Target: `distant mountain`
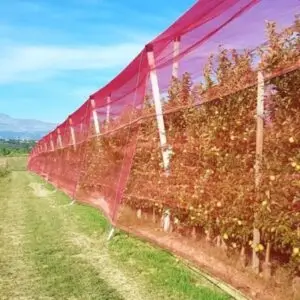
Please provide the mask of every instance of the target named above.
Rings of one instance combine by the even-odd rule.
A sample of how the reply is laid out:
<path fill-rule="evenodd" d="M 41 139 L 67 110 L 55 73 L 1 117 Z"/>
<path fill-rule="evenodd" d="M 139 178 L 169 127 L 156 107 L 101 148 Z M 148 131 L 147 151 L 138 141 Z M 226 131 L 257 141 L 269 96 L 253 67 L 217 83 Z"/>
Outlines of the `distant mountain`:
<path fill-rule="evenodd" d="M 13 118 L 5 114 L 0 114 L 0 138 L 7 139 L 29 139 L 38 140 L 50 131 L 56 127 L 56 124 L 36 120 L 28 119 L 19 119 Z"/>

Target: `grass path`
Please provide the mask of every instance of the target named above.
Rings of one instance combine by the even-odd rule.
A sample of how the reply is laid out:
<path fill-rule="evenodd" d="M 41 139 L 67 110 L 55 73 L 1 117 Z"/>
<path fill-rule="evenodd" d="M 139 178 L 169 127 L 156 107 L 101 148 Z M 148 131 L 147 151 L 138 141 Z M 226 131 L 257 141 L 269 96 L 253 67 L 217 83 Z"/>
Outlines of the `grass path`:
<path fill-rule="evenodd" d="M 230 299 L 201 278 L 195 276 L 171 255 L 121 233 L 117 234 L 109 244 L 106 240 L 108 224 L 98 211 L 92 208 L 79 205 L 68 205 L 70 201 L 64 194 L 54 191 L 52 187 L 43 183 L 40 179 L 25 172 L 14 172 L 8 177 L 0 179 L 0 299 L 90 299 L 131 300 L 172 299 L 176 300 L 195 299 Z"/>
<path fill-rule="evenodd" d="M 19 204 L 17 200 L 22 196 L 18 191 L 13 195 L 14 191 L 12 182 L 16 178 L 16 174 L 12 174 L 12 178 L 5 178 L 0 184 L 0 266 L 0 291 L 1 299 L 18 299 L 22 297 L 24 298 L 33 299 L 35 282 L 37 281 L 37 274 L 32 266 L 25 261 L 27 261 L 24 246 L 26 240 L 25 233 L 25 215 L 24 206 Z M 12 197 L 16 199 L 16 201 L 11 201 Z M 27 286 L 28 281 L 32 283 Z M 22 288 L 26 285 L 26 289 Z"/>

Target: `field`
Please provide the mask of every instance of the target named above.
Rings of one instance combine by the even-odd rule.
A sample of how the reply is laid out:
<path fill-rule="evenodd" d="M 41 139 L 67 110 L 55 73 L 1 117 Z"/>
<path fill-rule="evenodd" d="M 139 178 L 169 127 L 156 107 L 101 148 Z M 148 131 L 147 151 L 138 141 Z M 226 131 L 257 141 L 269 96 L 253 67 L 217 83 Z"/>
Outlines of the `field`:
<path fill-rule="evenodd" d="M 165 251 L 160 250 L 120 232 L 116 234 L 111 241 L 107 242 L 107 234 L 109 230 L 109 225 L 99 212 L 92 208 L 76 204 L 70 205 L 70 199 L 62 193 L 57 191 L 37 177 L 24 171 L 26 158 L 6 158 L 5 162 L 1 159 L 0 164 L 8 164 L 11 173 L 0 179 L 0 299 L 144 299 L 231 299 L 206 280 L 190 270 L 180 261 Z"/>
<path fill-rule="evenodd" d="M 24 171 L 26 170 L 27 162 L 27 156 L 23 155 L 25 156 L 18 156 L 10 157 L 0 156 L 0 167 L 6 167 L 10 170 L 19 171 Z"/>

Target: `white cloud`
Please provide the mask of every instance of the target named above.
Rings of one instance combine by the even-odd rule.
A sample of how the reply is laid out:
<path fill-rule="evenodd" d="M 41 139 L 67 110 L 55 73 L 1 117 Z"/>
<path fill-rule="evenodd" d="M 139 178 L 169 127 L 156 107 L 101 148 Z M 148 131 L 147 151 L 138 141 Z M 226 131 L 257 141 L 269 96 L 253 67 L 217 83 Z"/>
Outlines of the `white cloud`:
<path fill-rule="evenodd" d="M 142 49 L 143 45 L 139 43 L 124 43 L 120 44 L 107 46 L 78 46 L 74 47 L 54 46 L 40 46 L 26 45 L 18 46 L 14 45 L 3 47 L 0 51 L 0 64 L 1 68 L 0 77 L 0 84 L 10 83 L 18 81 L 36 81 L 55 76 L 57 73 L 69 71 L 88 70 L 103 70 L 123 67 L 131 61 L 138 53 Z"/>

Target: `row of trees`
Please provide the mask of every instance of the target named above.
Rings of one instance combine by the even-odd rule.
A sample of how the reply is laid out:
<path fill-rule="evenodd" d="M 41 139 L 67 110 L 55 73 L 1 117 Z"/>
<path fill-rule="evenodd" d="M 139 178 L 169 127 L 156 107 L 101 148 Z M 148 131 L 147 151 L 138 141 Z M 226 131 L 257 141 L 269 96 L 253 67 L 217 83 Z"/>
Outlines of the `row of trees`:
<path fill-rule="evenodd" d="M 242 257 L 253 248 L 253 226 L 261 232 L 261 241 L 254 249 L 269 265 L 272 258 L 277 257 L 280 264 L 287 263 L 293 273 L 299 273 L 300 255 L 300 213 L 299 209 L 300 171 L 300 70 L 296 68 L 288 72 L 282 72 L 290 67 L 299 65 L 299 23 L 297 19 L 293 27 L 277 34 L 275 23 L 267 23 L 268 44 L 254 51 L 239 51 L 221 48 L 217 54 L 210 57 L 203 71 L 203 80 L 199 83 L 192 82 L 189 72 L 179 79 L 174 78 L 171 82 L 167 99 L 162 99 L 170 159 L 170 168 L 168 177 L 163 169 L 160 144 L 152 98 L 148 97 L 143 113 L 149 116 L 140 123 L 128 124 L 141 112 L 130 106 L 119 118 L 111 120 L 107 126 L 109 130 L 118 129 L 113 132 L 88 139 L 79 145 L 45 153 L 34 159 L 37 170 L 49 174 L 63 186 L 72 178 L 76 192 L 84 193 L 86 198 L 95 193 L 104 197 L 111 211 L 115 211 L 117 206 L 114 201 L 123 191 L 127 177 L 126 170 L 131 170 L 124 196 L 125 203 L 134 209 L 154 213 L 157 217 L 168 212 L 175 227 L 182 227 L 196 231 L 210 240 L 225 244 L 228 250 L 240 252 Z M 265 106 L 264 123 L 264 145 L 259 188 L 255 183 L 256 144 L 257 68 L 270 78 L 265 81 Z M 278 94 L 272 94 L 273 86 Z M 131 157 L 135 154 L 131 169 Z"/>
<path fill-rule="evenodd" d="M 10 156 L 25 155 L 29 153 L 35 144 L 35 141 L 29 141 L 13 140 L 8 140 L 0 139 L 0 156 Z"/>
<path fill-rule="evenodd" d="M 162 161 L 156 122 L 154 118 L 143 123 L 138 139 L 137 149 L 127 190 L 125 195 L 126 203 L 135 209 L 160 215 L 167 211 L 175 227 L 194 229 L 211 241 L 223 242 L 229 250 L 242 253 L 243 258 L 253 245 L 253 226 L 259 229 L 261 234 L 261 243 L 255 246 L 255 250 L 265 261 L 265 265 L 269 267 L 273 255 L 280 264 L 287 263 L 292 273 L 300 274 L 300 109 L 300 69 L 295 70 L 286 74 L 275 76 L 265 82 L 264 145 L 260 185 L 257 189 L 255 182 L 256 142 L 256 111 L 257 89 L 254 62 L 259 57 L 259 67 L 266 74 L 280 74 L 280 70 L 299 63 L 299 35 L 295 34 L 295 29 L 300 27 L 297 19 L 294 26 L 278 34 L 274 23 L 267 23 L 269 45 L 254 52 L 246 51 L 241 54 L 234 50 L 220 49 L 218 55 L 211 56 L 205 68 L 203 82 L 194 85 L 188 72 L 179 80 L 174 78 L 170 87 L 168 97 L 164 101 L 165 120 L 168 143 L 170 147 L 170 175 L 166 176 L 162 168 Z M 148 113 L 154 113 L 154 108 L 151 102 L 146 109 Z M 177 106 L 186 108 L 170 113 L 166 113 Z M 277 94 L 273 93 L 276 88 Z"/>

